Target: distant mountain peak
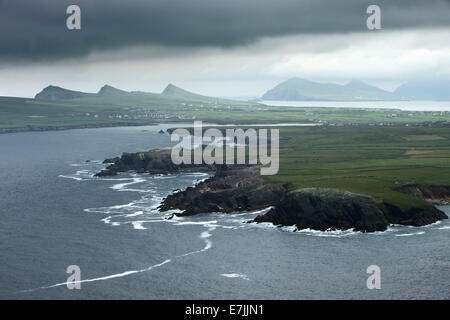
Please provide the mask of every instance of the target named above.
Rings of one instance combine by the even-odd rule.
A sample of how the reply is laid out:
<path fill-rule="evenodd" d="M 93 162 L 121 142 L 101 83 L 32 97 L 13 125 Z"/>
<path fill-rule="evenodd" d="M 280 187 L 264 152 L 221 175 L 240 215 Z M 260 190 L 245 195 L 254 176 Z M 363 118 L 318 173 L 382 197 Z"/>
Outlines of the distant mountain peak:
<path fill-rule="evenodd" d="M 36 95 L 34 99 L 43 100 L 57 100 L 80 99 L 87 98 L 90 102 L 95 101 L 102 103 L 113 103 L 117 99 L 122 104 L 126 102 L 135 105 L 160 103 L 169 104 L 183 104 L 188 105 L 194 103 L 207 104 L 220 102 L 221 103 L 234 104 L 238 101 L 205 96 L 187 91 L 172 84 L 168 85 L 161 94 L 138 91 L 125 91 L 106 84 L 96 93 L 88 93 L 70 90 L 59 87 L 53 85 L 49 85 Z"/>
<path fill-rule="evenodd" d="M 369 90 L 378 91 L 382 92 L 383 90 L 379 88 L 378 88 L 358 79 L 352 79 L 345 85 L 347 88 L 363 90 Z"/>
<path fill-rule="evenodd" d="M 433 78 L 417 79 L 411 80 L 403 84 L 395 90 L 395 94 L 401 95 L 413 100 L 427 100 L 450 101 L 450 80 L 445 78 L 435 77 Z"/>
<path fill-rule="evenodd" d="M 343 85 L 332 83 L 321 83 L 299 78 L 292 78 L 279 84 L 272 89 L 268 91 L 263 95 L 262 100 L 279 100 L 302 101 L 307 101 L 320 100 L 324 101 L 329 100 L 335 101 L 374 100 L 398 100 L 399 97 L 392 93 L 368 84 L 358 79 L 353 79 L 345 85 Z"/>
<path fill-rule="evenodd" d="M 184 94 L 189 93 L 189 94 L 191 93 L 187 91 L 170 83 L 169 83 L 164 90 L 163 90 L 161 94 L 164 95 L 171 95 Z"/>
<path fill-rule="evenodd" d="M 367 85 L 366 83 L 358 79 L 352 78 L 354 79 L 352 79 L 345 85 L 348 86 L 354 86 Z"/>
<path fill-rule="evenodd" d="M 100 95 L 110 95 L 125 94 L 129 92 L 122 90 L 116 88 L 109 85 L 104 85 L 98 92 L 97 94 Z"/>
<path fill-rule="evenodd" d="M 35 99 L 40 100 L 63 100 L 79 98 L 80 98 L 92 95 L 91 94 L 83 92 L 75 91 L 52 85 L 48 85 L 50 86 L 45 87 L 42 91 L 37 94 L 36 93 Z"/>
<path fill-rule="evenodd" d="M 292 78 L 291 78 L 285 81 L 285 83 L 314 83 L 313 81 L 298 77 L 294 77 Z"/>

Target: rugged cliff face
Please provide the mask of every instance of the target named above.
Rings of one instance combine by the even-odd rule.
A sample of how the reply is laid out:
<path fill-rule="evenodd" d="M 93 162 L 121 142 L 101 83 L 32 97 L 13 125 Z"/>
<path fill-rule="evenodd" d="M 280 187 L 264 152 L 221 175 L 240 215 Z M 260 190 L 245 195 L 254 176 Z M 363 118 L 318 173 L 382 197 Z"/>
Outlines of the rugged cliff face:
<path fill-rule="evenodd" d="M 164 174 L 187 171 L 210 171 L 212 172 L 217 170 L 217 166 L 203 164 L 199 165 L 189 164 L 185 164 L 175 165 L 171 159 L 171 155 L 169 150 L 151 150 L 146 152 L 130 153 L 124 153 L 120 158 L 118 157 L 110 159 L 106 159 L 103 163 L 110 163 L 112 164 L 105 169 L 95 175 L 98 176 L 111 176 L 116 175 L 120 172 L 133 171 L 140 173 L 151 173 L 155 174 L 159 173 Z"/>
<path fill-rule="evenodd" d="M 266 185 L 262 180 L 259 166 L 237 165 L 228 166 L 224 165 L 213 166 L 205 165 L 175 165 L 171 160 L 169 150 L 152 150 L 147 152 L 133 153 L 125 153 L 120 157 L 105 160 L 104 163 L 111 163 L 106 169 L 98 173 L 97 176 L 107 176 L 131 170 L 142 173 L 172 173 L 190 171 L 205 171 L 214 172 L 214 176 L 196 185 L 170 195 L 164 199 L 159 208 L 162 211 L 177 209 L 182 211 L 179 215 L 184 216 L 212 212 L 230 213 L 236 211 L 247 211 L 273 207 L 270 211 L 255 218 L 253 222 L 270 222 L 276 225 L 290 226 L 295 225 L 299 229 L 309 228 L 324 231 L 330 229 L 353 229 L 364 232 L 385 231 L 389 224 L 398 224 L 420 226 L 448 218 L 444 213 L 432 206 L 404 209 L 376 198 L 340 190 L 317 188 L 309 188 L 290 191 L 287 184 Z M 448 195 L 448 187 L 421 188 L 417 186 L 404 186 L 405 191 L 425 199 L 432 198 L 441 198 Z"/>
<path fill-rule="evenodd" d="M 279 198 L 283 196 L 287 189 L 286 185 L 264 185 L 260 175 L 258 166 L 242 166 L 237 165 L 233 166 L 220 168 L 214 176 L 200 183 L 194 187 L 190 187 L 183 191 L 168 196 L 162 203 L 160 207 L 160 211 L 166 211 L 172 209 L 178 209 L 183 211 L 180 215 L 191 215 L 200 213 L 215 212 L 222 212 L 227 213 L 235 211 L 246 211 L 266 208 L 271 206 L 278 202 Z"/>
<path fill-rule="evenodd" d="M 434 185 L 424 185 L 410 184 L 398 188 L 395 190 L 402 192 L 410 194 L 416 197 L 432 203 L 441 204 L 446 204 L 450 202 L 450 186 Z"/>
<path fill-rule="evenodd" d="M 447 217 L 444 213 L 433 207 L 404 209 L 369 196 L 339 190 L 314 188 L 308 188 L 289 192 L 285 195 L 275 207 L 265 214 L 255 218 L 253 222 L 270 222 L 276 225 L 290 226 L 294 225 L 299 229 L 309 228 L 324 231 L 330 229 L 352 229 L 365 232 L 382 231 L 386 230 L 389 224 L 396 224 L 420 226 L 432 223 Z"/>

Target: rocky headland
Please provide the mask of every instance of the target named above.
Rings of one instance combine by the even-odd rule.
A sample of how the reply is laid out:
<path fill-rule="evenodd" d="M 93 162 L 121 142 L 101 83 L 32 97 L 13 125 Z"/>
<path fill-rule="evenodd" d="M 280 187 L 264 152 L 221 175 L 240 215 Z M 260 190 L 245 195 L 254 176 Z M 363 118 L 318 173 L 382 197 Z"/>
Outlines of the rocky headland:
<path fill-rule="evenodd" d="M 187 164 L 176 165 L 170 160 L 170 150 L 152 150 L 147 152 L 125 153 L 120 157 L 104 160 L 110 165 L 95 176 L 107 176 L 116 175 L 120 172 L 135 171 L 139 173 L 164 174 L 183 172 L 211 172 L 212 176 L 194 186 L 167 196 L 158 209 L 165 211 L 176 209 L 182 211 L 176 215 L 187 216 L 201 213 L 218 212 L 228 213 L 238 211 L 248 211 L 273 207 L 266 213 L 258 216 L 250 222 L 268 222 L 281 226 L 295 226 L 299 229 L 333 230 L 338 229 L 342 230 L 351 229 L 364 232 L 385 231 L 390 224 L 421 226 L 448 218 L 444 213 L 431 205 L 416 207 L 404 208 L 370 196 L 340 190 L 320 188 L 308 188 L 295 190 L 288 184 L 265 184 L 260 174 L 259 165 L 204 165 Z M 450 188 L 442 186 L 407 186 L 400 190 L 426 200 L 449 199 Z"/>
<path fill-rule="evenodd" d="M 123 153 L 122 156 L 104 160 L 103 163 L 109 163 L 110 165 L 105 169 L 96 174 L 95 176 L 112 176 L 116 175 L 120 172 L 135 171 L 138 173 L 163 174 L 192 171 L 199 172 L 213 172 L 217 170 L 217 166 L 203 164 L 199 165 L 191 164 L 184 164 L 176 165 L 172 162 L 171 157 L 170 150 L 161 150 L 157 149 L 146 152 L 130 153 Z"/>
<path fill-rule="evenodd" d="M 337 229 L 341 230 L 352 229 L 365 232 L 384 231 L 391 224 L 418 226 L 430 224 L 447 217 L 443 212 L 431 205 L 421 208 L 413 208 L 403 209 L 398 206 L 388 203 L 380 199 L 365 195 L 340 190 L 317 188 L 307 188 L 287 192 L 275 207 L 266 213 L 255 218 L 253 222 L 270 222 L 276 225 L 291 226 L 295 225 L 299 230 L 308 228 L 322 231 Z"/>

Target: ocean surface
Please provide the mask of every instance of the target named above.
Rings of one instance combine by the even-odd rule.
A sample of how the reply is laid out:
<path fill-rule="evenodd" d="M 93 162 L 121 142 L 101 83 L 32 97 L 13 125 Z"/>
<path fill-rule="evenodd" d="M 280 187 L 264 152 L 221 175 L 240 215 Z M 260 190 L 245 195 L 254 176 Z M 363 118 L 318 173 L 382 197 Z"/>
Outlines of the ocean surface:
<path fill-rule="evenodd" d="M 267 101 L 265 100 L 260 102 L 270 106 L 286 106 L 309 107 L 333 107 L 373 109 L 397 109 L 411 111 L 450 111 L 450 101 Z"/>
<path fill-rule="evenodd" d="M 102 160 L 123 153 L 170 147 L 170 137 L 156 133 L 165 126 L 86 129 L 52 132 L 30 132 L 0 135 L 0 298 L 5 299 L 305 299 L 450 299 L 450 224 L 449 220 L 422 227 L 391 226 L 388 231 L 366 234 L 350 231 L 335 232 L 297 231 L 292 228 L 276 228 L 269 224 L 247 224 L 255 215 L 265 211 L 229 214 L 204 214 L 192 217 L 168 219 L 170 213 L 160 213 L 156 209 L 162 198 L 176 189 L 183 189 L 207 178 L 206 174 L 155 175 L 126 173 L 114 177 L 94 178 L 93 174 L 103 168 Z M 381 289 L 367 290 L 367 268 L 370 264 L 381 267 Z M 66 285 L 69 275 L 65 272 L 69 265 L 78 265 L 81 271 L 81 289 L 69 290 Z M 441 206 L 442 210 L 450 214 L 450 206 Z"/>

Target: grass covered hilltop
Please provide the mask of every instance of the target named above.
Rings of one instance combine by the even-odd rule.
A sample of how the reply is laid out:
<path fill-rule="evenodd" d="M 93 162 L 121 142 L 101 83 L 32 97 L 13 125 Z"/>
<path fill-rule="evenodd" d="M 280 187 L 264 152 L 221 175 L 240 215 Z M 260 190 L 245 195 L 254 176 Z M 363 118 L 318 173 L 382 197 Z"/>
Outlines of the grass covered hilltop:
<path fill-rule="evenodd" d="M 450 187 L 447 196 L 431 192 L 425 190 L 431 185 L 450 186 L 450 127 L 429 128 L 425 127 L 374 127 L 370 126 L 346 127 L 318 126 L 314 127 L 280 127 L 280 169 L 277 175 L 264 177 L 266 183 L 288 182 L 292 184 L 292 189 L 311 187 L 334 188 L 370 195 L 398 205 L 405 208 L 413 206 L 429 206 L 427 202 L 411 194 L 414 189 L 403 187 L 414 185 L 423 188 L 421 197 L 431 201 L 447 201 L 450 194 Z"/>

